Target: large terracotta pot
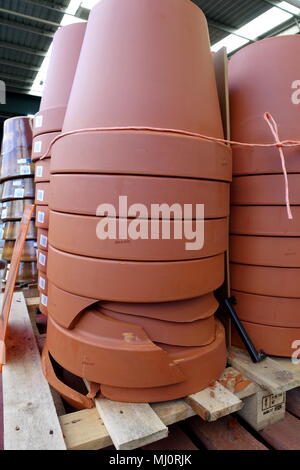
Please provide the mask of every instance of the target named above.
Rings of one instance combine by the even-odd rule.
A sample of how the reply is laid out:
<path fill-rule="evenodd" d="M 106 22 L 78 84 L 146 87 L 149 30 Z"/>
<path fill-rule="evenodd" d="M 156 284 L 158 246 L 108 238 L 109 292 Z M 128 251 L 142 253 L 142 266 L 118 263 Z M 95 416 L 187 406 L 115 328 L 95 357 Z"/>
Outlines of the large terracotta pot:
<path fill-rule="evenodd" d="M 49 226 L 49 211 L 50 213 L 48 206 L 42 206 L 38 205 L 36 209 L 36 226 L 37 228 L 46 229 L 48 230 Z"/>
<path fill-rule="evenodd" d="M 14 200 L 3 202 L 2 207 L 1 219 L 3 222 L 10 221 L 14 221 L 21 220 L 22 216 L 25 209 L 26 205 L 30 205 L 34 204 L 34 200 L 32 199 L 23 199 L 19 200 Z M 35 216 L 35 212 L 34 210 L 33 219 Z"/>
<path fill-rule="evenodd" d="M 50 132 L 45 134 L 39 135 L 33 138 L 32 149 L 32 160 L 35 161 L 39 160 L 40 158 L 45 156 L 46 153 L 50 147 L 51 142 L 60 134 L 60 132 L 56 132 L 52 133 Z M 51 148 L 50 150 L 50 154 L 48 151 L 48 157 L 52 156 L 51 155 Z"/>
<path fill-rule="evenodd" d="M 48 293 L 48 282 L 47 277 L 44 272 L 39 272 L 38 277 L 38 288 L 41 294 L 47 295 Z"/>
<path fill-rule="evenodd" d="M 48 230 L 42 229 L 38 229 L 37 232 L 37 244 L 39 249 L 46 251 L 48 250 Z"/>
<path fill-rule="evenodd" d="M 35 136 L 46 133 L 60 131 L 62 127 L 68 101 L 77 65 L 86 28 L 86 23 L 77 23 L 60 28 L 56 33 L 54 37 L 48 72 L 40 108 L 34 119 L 33 132 Z"/>
<path fill-rule="evenodd" d="M 103 203 L 112 204 L 116 211 L 116 215 L 127 216 L 127 212 L 123 214 L 118 212 L 119 204 L 119 196 L 127 196 L 128 208 L 132 205 L 137 203 L 146 205 L 149 214 L 151 214 L 151 204 L 181 204 L 181 208 L 185 204 L 193 204 L 192 217 L 196 218 L 196 204 L 205 204 L 205 218 L 221 218 L 229 216 L 229 184 L 218 182 L 190 179 L 127 176 L 91 175 L 76 175 L 53 175 L 51 179 L 50 199 L 49 208 L 56 211 L 84 215 L 95 215 L 99 205 Z"/>
<path fill-rule="evenodd" d="M 300 63 L 293 58 L 298 56 L 300 51 L 300 38 L 297 34 L 292 36 L 284 36 L 263 40 L 246 47 L 234 54 L 230 61 L 229 68 L 230 101 L 231 115 L 231 127 L 232 139 L 244 142 L 259 143 L 274 142 L 274 138 L 263 118 L 265 112 L 271 113 L 277 122 L 281 140 L 299 140 L 299 128 L 298 123 L 300 118 L 299 97 L 299 85 L 297 81 L 300 74 Z M 262 148 L 256 147 L 250 148 L 234 147 L 234 174 L 239 175 L 282 173 L 282 168 L 277 148 Z M 288 172 L 300 173 L 299 147 L 284 149 Z"/>
<path fill-rule="evenodd" d="M 48 279 L 62 289 L 75 294 L 101 300 L 106 300 L 126 302 L 161 302 L 186 299 L 200 296 L 213 291 L 222 285 L 224 278 L 224 254 L 198 260 L 163 262 L 132 262 L 108 260 L 84 257 L 63 252 L 49 246 L 48 253 Z"/>
<path fill-rule="evenodd" d="M 40 249 L 38 250 L 37 261 L 37 265 L 39 272 L 43 272 L 45 275 L 47 272 L 48 256 L 48 252 Z"/>
<path fill-rule="evenodd" d="M 34 180 L 30 176 L 26 178 L 22 179 L 6 180 L 2 185 L 2 191 L 1 202 L 18 199 L 33 199 L 35 193 L 34 184 Z"/>
<path fill-rule="evenodd" d="M 227 239 L 228 223 L 227 219 L 215 219 L 205 220 L 204 227 L 204 245 L 197 250 L 188 250 L 186 246 L 189 242 L 184 236 L 184 222 L 170 220 L 170 236 L 173 237 L 175 225 L 180 226 L 184 239 L 162 239 L 163 229 L 163 222 L 159 221 L 157 233 L 159 239 L 151 239 L 151 221 L 145 221 L 149 236 L 149 239 L 127 240 L 115 239 L 100 239 L 97 234 L 97 227 L 102 219 L 98 217 L 74 215 L 50 211 L 49 234 L 50 244 L 55 248 L 69 253 L 98 258 L 150 261 L 179 260 L 205 258 L 225 252 L 227 248 Z M 117 234 L 119 233 L 119 219 L 113 219 L 110 221 L 116 224 Z M 196 229 L 194 222 L 192 230 Z"/>
<path fill-rule="evenodd" d="M 51 158 L 46 158 L 44 159 L 36 162 L 35 169 L 35 183 L 39 183 L 48 182 L 50 181 L 50 170 Z"/>
<path fill-rule="evenodd" d="M 15 241 L 17 238 L 20 225 L 20 221 L 11 221 L 4 223 L 3 228 L 4 229 L 3 234 L 3 239 L 6 240 L 11 240 Z M 27 240 L 36 239 L 37 237 L 37 231 L 36 229 L 34 220 L 30 221 L 30 222 L 26 238 Z"/>
<path fill-rule="evenodd" d="M 39 206 L 43 205 L 48 206 L 49 204 L 50 186 L 50 182 L 45 182 L 43 183 L 37 183 L 36 186 L 35 205 Z"/>

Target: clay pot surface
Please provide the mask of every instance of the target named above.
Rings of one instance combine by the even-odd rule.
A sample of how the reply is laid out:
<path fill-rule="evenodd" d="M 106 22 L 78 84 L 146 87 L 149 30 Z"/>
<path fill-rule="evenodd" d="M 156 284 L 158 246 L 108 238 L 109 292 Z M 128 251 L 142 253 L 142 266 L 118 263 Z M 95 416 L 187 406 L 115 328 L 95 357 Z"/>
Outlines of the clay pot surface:
<path fill-rule="evenodd" d="M 186 299 L 200 296 L 211 292 L 221 286 L 224 280 L 224 254 L 200 260 L 164 262 L 136 262 L 116 261 L 83 257 L 63 252 L 49 246 L 48 257 L 48 279 L 62 289 L 77 295 L 103 300 L 126 302 L 163 302 Z"/>
<path fill-rule="evenodd" d="M 3 237 L 1 237 L 5 240 L 9 240 L 16 241 L 18 234 L 20 223 L 19 221 L 7 221 L 3 226 L 4 231 L 3 232 Z M 37 231 L 35 227 L 35 223 L 34 220 L 31 220 L 29 226 L 26 238 L 28 240 L 35 239 L 36 241 L 37 235 Z"/>
<path fill-rule="evenodd" d="M 33 132 L 34 136 L 50 132 L 60 131 L 62 127 L 73 81 L 77 65 L 86 28 L 86 23 L 77 23 L 59 28 L 54 36 L 50 61 L 44 90 L 39 113 L 34 117 Z"/>
<path fill-rule="evenodd" d="M 36 226 L 37 228 L 46 229 L 48 230 L 49 228 L 49 214 L 50 212 L 48 206 L 42 206 L 38 205 L 36 209 Z"/>
<path fill-rule="evenodd" d="M 116 239 L 108 239 L 104 240 L 99 237 L 98 225 L 103 219 L 98 217 L 74 215 L 50 211 L 50 227 L 49 238 L 52 246 L 62 251 L 90 257 L 131 260 L 162 260 L 180 260 L 206 258 L 226 251 L 228 240 L 228 219 L 215 219 L 205 220 L 204 227 L 199 227 L 204 230 L 204 246 L 199 245 L 199 249 L 187 250 L 187 244 L 192 242 L 184 237 L 185 229 L 183 221 L 170 221 L 170 239 L 162 239 L 165 228 L 162 221 L 158 221 L 157 235 L 159 239 L 151 239 L 151 221 L 141 221 L 142 226 L 147 228 L 149 239 L 132 240 L 128 236 L 128 240 Z M 182 234 L 182 240 L 174 239 L 174 230 L 178 226 Z M 118 234 L 119 230 L 119 219 L 111 219 L 110 222 L 114 223 Z M 196 220 L 191 226 L 196 233 Z M 141 230 L 140 226 L 137 231 Z"/>
<path fill-rule="evenodd" d="M 33 138 L 32 149 L 32 160 L 35 161 L 39 160 L 40 158 L 44 157 L 49 148 L 51 143 L 60 133 L 61 132 L 56 132 L 52 133 L 50 132 L 38 136 Z M 51 148 L 49 153 L 48 151 L 47 157 L 51 157 Z"/>
<path fill-rule="evenodd" d="M 18 199 L 33 199 L 35 193 L 34 184 L 34 180 L 30 176 L 26 178 L 22 178 L 11 180 L 5 181 L 2 185 L 2 191 L 1 202 Z"/>
<path fill-rule="evenodd" d="M 280 140 L 299 140 L 299 128 L 297 124 L 299 117 L 299 96 L 297 78 L 300 72 L 300 66 L 293 58 L 299 54 L 300 48 L 300 40 L 296 35 L 278 37 L 259 41 L 246 47 L 234 54 L 230 61 L 229 68 L 230 101 L 231 115 L 231 133 L 232 139 L 244 142 L 263 143 L 273 142 L 274 138 L 267 124 L 263 118 L 265 112 L 270 112 L 278 123 Z M 282 173 L 282 169 L 278 149 L 274 148 L 250 148 L 234 147 L 234 174 Z M 284 149 L 288 172 L 300 173 L 300 165 L 298 147 Z"/>
<path fill-rule="evenodd" d="M 264 237 L 231 235 L 230 240 L 230 258 L 232 262 L 236 263 L 253 265 L 268 266 L 292 268 L 295 267 L 300 269 L 300 239 L 295 237 Z"/>
<path fill-rule="evenodd" d="M 47 206 L 49 205 L 50 187 L 50 182 L 46 182 L 42 183 L 37 183 L 36 185 L 35 204 L 38 206 L 44 205 Z"/>
<path fill-rule="evenodd" d="M 37 265 L 39 272 L 44 272 L 42 273 L 47 274 L 48 255 L 48 252 L 40 249 L 38 250 L 37 259 Z"/>
<path fill-rule="evenodd" d="M 40 292 L 48 296 L 48 281 L 47 277 L 44 272 L 39 272 L 38 277 L 38 288 Z"/>
<path fill-rule="evenodd" d="M 117 215 L 121 215 L 119 211 L 119 196 L 127 196 L 128 208 L 132 205 L 137 203 L 146 205 L 149 214 L 151 214 L 151 204 L 180 204 L 182 209 L 184 204 L 192 204 L 192 217 L 196 218 L 196 204 L 205 204 L 205 218 L 221 218 L 229 216 L 229 184 L 220 182 L 214 182 L 202 180 L 133 176 L 97 175 L 51 175 L 50 206 L 51 210 L 82 215 L 96 215 L 97 208 L 103 203 L 113 205 Z M 122 215 L 127 216 L 127 212 Z"/>
<path fill-rule="evenodd" d="M 31 262 L 36 261 L 36 241 L 34 240 L 26 240 L 24 246 L 22 253 L 21 261 L 27 262 Z M 15 241 L 5 241 L 3 249 L 2 258 L 2 259 L 7 261 L 11 261 L 15 244 Z"/>
<path fill-rule="evenodd" d="M 38 248 L 44 251 L 47 251 L 48 249 L 48 230 L 42 229 L 38 229 L 37 232 L 37 240 Z"/>
<path fill-rule="evenodd" d="M 236 291 L 232 289 L 232 295 L 237 299 L 236 310 L 241 320 L 248 322 L 272 326 L 300 328 L 300 318 L 299 313 L 300 303 L 300 299 L 290 298 L 285 298 L 256 295 Z"/>
<path fill-rule="evenodd" d="M 35 183 L 40 183 L 49 182 L 50 180 L 50 169 L 51 159 L 49 158 L 45 158 L 45 159 L 37 161 L 35 167 Z"/>

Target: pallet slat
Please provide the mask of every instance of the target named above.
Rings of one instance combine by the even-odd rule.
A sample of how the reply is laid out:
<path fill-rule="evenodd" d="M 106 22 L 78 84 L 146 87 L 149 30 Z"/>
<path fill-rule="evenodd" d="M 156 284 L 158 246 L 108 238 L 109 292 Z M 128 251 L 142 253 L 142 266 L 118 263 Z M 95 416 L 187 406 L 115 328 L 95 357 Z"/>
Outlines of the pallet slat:
<path fill-rule="evenodd" d="M 260 434 L 270 446 L 277 450 L 299 450 L 300 446 L 300 420 L 288 413 L 287 412 L 285 418 L 279 422 L 271 426 L 264 429 Z"/>

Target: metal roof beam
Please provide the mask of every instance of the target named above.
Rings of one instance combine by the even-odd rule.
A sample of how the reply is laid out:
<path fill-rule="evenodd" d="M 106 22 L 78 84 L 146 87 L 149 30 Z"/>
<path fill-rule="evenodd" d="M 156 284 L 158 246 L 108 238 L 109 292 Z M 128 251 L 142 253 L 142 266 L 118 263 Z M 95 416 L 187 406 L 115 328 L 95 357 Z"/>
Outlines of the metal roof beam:
<path fill-rule="evenodd" d="M 32 84 L 34 80 L 33 78 L 29 78 L 17 76 L 0 72 L 0 79 L 16 81 L 17 82 L 29 83 Z"/>
<path fill-rule="evenodd" d="M 295 6 L 295 7 L 300 9 L 300 0 L 286 0 L 287 2 L 288 3 L 294 6 Z"/>
<path fill-rule="evenodd" d="M 0 47 L 4 48 L 5 49 L 10 49 L 25 53 L 39 56 L 44 58 L 47 53 L 47 51 L 44 51 L 33 49 L 16 44 L 12 43 L 5 42 L 1 41 L 0 43 Z"/>
<path fill-rule="evenodd" d="M 56 27 L 58 27 L 57 28 L 61 26 L 60 23 L 52 22 L 54 21 L 46 20 L 41 18 L 28 15 L 21 13 L 17 11 L 8 10 L 4 8 L 0 8 L 0 13 L 4 13 L 4 14 L 16 16 L 25 19 L 30 20 L 36 22 L 38 22 Z"/>
<path fill-rule="evenodd" d="M 1 18 L 0 19 L 0 25 L 10 27 L 22 31 L 46 37 L 52 39 L 55 33 L 53 32 L 44 31 L 40 29 L 31 27 L 29 26 L 12 21 L 5 20 Z"/>
<path fill-rule="evenodd" d="M 10 60 L 8 60 L 0 58 L 0 64 L 11 67 L 23 69 L 29 71 L 38 72 L 40 68 L 40 67 L 33 66 L 28 64 L 21 63 Z"/>
<path fill-rule="evenodd" d="M 288 13 L 294 17 L 298 19 L 299 17 L 299 15 L 291 12 L 285 8 L 278 5 L 280 4 L 274 0 L 263 0 L 265 4 L 266 3 L 268 4 L 272 7 L 275 7 L 287 13 Z M 297 7 L 300 8 L 300 1 Z M 291 0 L 290 2 L 289 0 L 288 3 L 292 4 Z M 296 3 L 295 1 L 294 3 Z M 296 6 L 295 4 L 294 6 Z"/>
<path fill-rule="evenodd" d="M 233 28 L 224 24 L 211 19 L 208 16 L 207 18 L 208 24 L 216 29 L 220 30 L 229 34 L 231 34 L 235 35 L 244 39 L 246 39 L 250 42 L 256 42 L 246 37 L 241 35 L 238 33 L 236 28 Z"/>

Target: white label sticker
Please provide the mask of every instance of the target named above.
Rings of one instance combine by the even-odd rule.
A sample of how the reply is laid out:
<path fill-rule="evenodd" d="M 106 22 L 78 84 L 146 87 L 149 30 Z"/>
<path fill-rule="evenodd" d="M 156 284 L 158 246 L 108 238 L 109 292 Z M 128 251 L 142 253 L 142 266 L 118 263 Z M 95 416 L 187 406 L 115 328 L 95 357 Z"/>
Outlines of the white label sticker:
<path fill-rule="evenodd" d="M 37 201 L 43 202 L 44 200 L 44 190 L 38 190 L 37 193 Z"/>
<path fill-rule="evenodd" d="M 37 246 L 37 242 L 34 242 L 34 248 L 37 248 L 38 244 Z"/>
<path fill-rule="evenodd" d="M 44 235 L 40 235 L 40 245 L 46 248 L 47 248 L 48 242 L 48 237 Z"/>
<path fill-rule="evenodd" d="M 42 149 L 42 141 L 35 141 L 34 146 L 34 153 L 40 153 Z"/>
<path fill-rule="evenodd" d="M 2 213 L 1 218 L 4 219 L 7 217 L 7 208 L 4 208 L 2 211 Z"/>
<path fill-rule="evenodd" d="M 25 189 L 23 188 L 18 188 L 14 190 L 14 198 L 24 198 L 25 193 Z"/>
<path fill-rule="evenodd" d="M 39 263 L 43 266 L 47 265 L 46 264 L 46 257 L 43 253 L 39 253 Z"/>
<path fill-rule="evenodd" d="M 27 159 L 23 158 L 25 159 L 21 159 L 17 160 L 17 162 L 19 165 L 26 164 L 27 163 Z"/>
<path fill-rule="evenodd" d="M 41 166 L 36 166 L 36 169 L 35 174 L 36 178 L 41 178 L 43 175 L 43 167 Z"/>
<path fill-rule="evenodd" d="M 20 168 L 20 174 L 23 175 L 30 175 L 31 173 L 31 169 L 30 165 L 22 165 Z"/>
<path fill-rule="evenodd" d="M 40 223 L 44 223 L 45 219 L 45 215 L 44 212 L 39 211 L 38 214 L 38 222 Z"/>
<path fill-rule="evenodd" d="M 44 278 L 42 277 L 40 277 L 39 280 L 39 286 L 41 289 L 45 289 L 46 282 Z"/>
<path fill-rule="evenodd" d="M 46 295 L 42 294 L 41 298 L 41 302 L 43 306 L 47 307 L 48 303 L 48 297 Z"/>
<path fill-rule="evenodd" d="M 13 186 L 21 186 L 23 184 L 22 180 L 14 180 L 13 182 Z"/>
<path fill-rule="evenodd" d="M 43 116 L 41 115 L 39 116 L 38 116 L 34 119 L 35 127 L 38 128 L 42 127 L 43 121 Z"/>

